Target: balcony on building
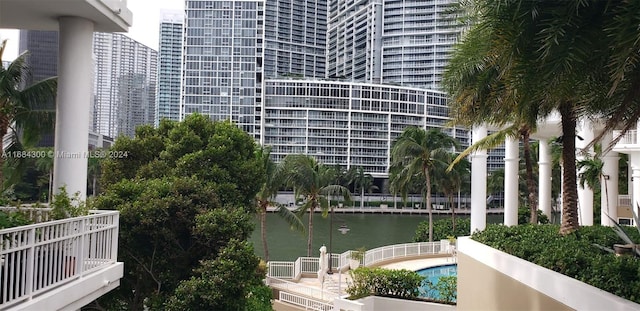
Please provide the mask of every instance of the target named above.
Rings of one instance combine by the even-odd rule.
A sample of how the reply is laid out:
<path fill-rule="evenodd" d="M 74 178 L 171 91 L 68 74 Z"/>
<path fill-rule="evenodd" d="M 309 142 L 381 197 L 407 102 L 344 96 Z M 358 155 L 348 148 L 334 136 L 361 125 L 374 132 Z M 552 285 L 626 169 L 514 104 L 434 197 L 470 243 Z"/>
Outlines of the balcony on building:
<path fill-rule="evenodd" d="M 58 220 L 50 220 L 51 208 L 24 206 L 22 207 L 0 207 L 0 211 L 8 213 L 19 213 L 30 219 L 34 224 L 9 228 L 0 230 L 0 280 L 0 310 L 77 310 L 110 291 L 118 287 L 123 274 L 123 263 L 117 261 L 118 245 L 119 211 L 90 211 L 89 215 Z"/>

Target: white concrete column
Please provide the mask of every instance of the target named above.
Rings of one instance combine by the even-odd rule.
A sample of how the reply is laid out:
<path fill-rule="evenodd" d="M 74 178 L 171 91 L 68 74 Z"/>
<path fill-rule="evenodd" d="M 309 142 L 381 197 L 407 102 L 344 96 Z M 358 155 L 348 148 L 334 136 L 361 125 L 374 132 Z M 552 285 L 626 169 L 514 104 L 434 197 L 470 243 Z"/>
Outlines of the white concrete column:
<path fill-rule="evenodd" d="M 638 206 L 640 206 L 640 166 L 634 166 L 632 169 L 632 180 L 633 178 L 632 185 L 633 189 L 632 200 L 632 210 L 634 210 L 636 214 L 636 215 L 640 215 L 639 213 Z M 640 155 L 631 155 L 636 157 L 640 156 Z"/>
<path fill-rule="evenodd" d="M 58 192 L 60 187 L 65 186 L 70 195 L 79 192 L 81 201 L 86 199 L 88 134 L 89 118 L 93 80 L 92 44 L 94 25 L 92 21 L 77 17 L 60 17 L 59 22 L 59 45 L 58 78 L 55 137 L 55 150 L 53 184 L 54 192 Z"/>
<path fill-rule="evenodd" d="M 601 157 L 603 164 L 602 172 L 603 176 L 603 179 L 601 183 L 601 225 L 606 226 L 612 226 L 614 225 L 606 215 L 617 221 L 618 194 L 619 172 L 618 166 L 620 159 L 617 152 L 609 151 Z M 610 145 L 612 138 L 612 132 L 603 135 L 602 142 L 603 149 Z"/>
<path fill-rule="evenodd" d="M 578 195 L 579 221 L 580 225 L 593 225 L 593 190 L 585 182 L 584 187 L 580 186 L 579 178 L 581 171 L 578 171 Z M 578 153 L 576 159 L 578 161 L 586 159 L 588 156 L 593 154 L 592 149 L 585 150 L 586 146 L 593 141 L 594 138 L 593 127 L 590 121 L 584 118 L 580 123 L 580 128 L 577 134 L 582 140 L 576 138 L 576 152 Z"/>
<path fill-rule="evenodd" d="M 487 150 L 480 150 L 475 152 L 470 156 L 471 160 L 471 177 L 472 181 L 471 188 L 471 234 L 477 230 L 484 230 L 486 227 L 486 206 L 487 192 L 486 188 L 487 180 Z M 483 126 L 472 129 L 472 143 L 476 142 L 487 136 L 487 128 Z"/>
<path fill-rule="evenodd" d="M 519 182 L 518 178 L 519 162 L 519 141 L 511 137 L 507 137 L 505 140 L 505 164 L 504 187 L 505 191 L 504 206 L 504 224 L 508 226 L 518 225 L 518 214 Z"/>
<path fill-rule="evenodd" d="M 546 139 L 539 139 L 539 159 L 538 166 L 539 164 L 538 199 L 539 208 L 551 221 L 551 203 L 552 179 L 551 154 L 550 147 Z"/>

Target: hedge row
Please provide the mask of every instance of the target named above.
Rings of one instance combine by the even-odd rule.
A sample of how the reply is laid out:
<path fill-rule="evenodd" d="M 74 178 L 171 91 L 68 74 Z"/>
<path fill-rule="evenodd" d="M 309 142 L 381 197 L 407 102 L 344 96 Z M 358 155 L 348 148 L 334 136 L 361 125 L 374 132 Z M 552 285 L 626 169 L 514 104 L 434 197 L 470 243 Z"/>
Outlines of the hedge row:
<path fill-rule="evenodd" d="M 613 244 L 624 243 L 610 227 L 595 226 L 583 227 L 573 233 L 566 236 L 559 235 L 559 225 L 525 225 L 508 227 L 500 225 L 489 225 L 484 231 L 473 234 L 472 239 L 505 252 L 594 286 L 626 299 L 640 303 L 640 259 L 634 256 L 616 256 L 593 245 L 596 244 L 612 248 Z M 635 228 L 627 228 L 627 232 L 633 241 L 640 241 L 640 235 Z"/>

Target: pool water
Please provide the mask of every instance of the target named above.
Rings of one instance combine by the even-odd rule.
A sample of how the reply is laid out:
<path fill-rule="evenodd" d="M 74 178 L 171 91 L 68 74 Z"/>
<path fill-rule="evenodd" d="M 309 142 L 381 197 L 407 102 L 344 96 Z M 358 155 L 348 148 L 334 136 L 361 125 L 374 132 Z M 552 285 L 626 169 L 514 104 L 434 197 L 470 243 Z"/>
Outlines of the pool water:
<path fill-rule="evenodd" d="M 446 265 L 428 268 L 417 271 L 418 274 L 426 277 L 425 283 L 429 280 L 433 285 L 437 284 L 440 277 L 447 276 L 457 276 L 457 267 L 456 263 L 451 265 Z M 438 291 L 431 289 L 427 286 L 423 285 L 420 290 L 420 296 L 437 300 L 440 299 L 440 294 Z"/>

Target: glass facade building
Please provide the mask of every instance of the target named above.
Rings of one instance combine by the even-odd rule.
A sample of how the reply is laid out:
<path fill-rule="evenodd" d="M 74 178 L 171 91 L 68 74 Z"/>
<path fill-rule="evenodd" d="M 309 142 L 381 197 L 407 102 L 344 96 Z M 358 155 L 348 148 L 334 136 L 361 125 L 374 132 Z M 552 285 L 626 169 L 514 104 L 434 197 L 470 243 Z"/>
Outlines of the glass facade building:
<path fill-rule="evenodd" d="M 186 0 L 185 13 L 183 80 L 181 116 L 197 112 L 218 120 L 230 119 L 264 145 L 273 146 L 272 155 L 277 162 L 288 154 L 299 153 L 312 155 L 325 163 L 346 166 L 362 166 L 375 177 L 387 178 L 391 143 L 409 125 L 440 129 L 459 140 L 463 146 L 469 144 L 469 132 L 465 129 L 447 127 L 448 113 L 445 94 L 440 91 L 439 83 L 450 52 L 462 29 L 456 22 L 453 10 L 456 0 L 267 0 L 263 1 L 233 0 Z"/>
<path fill-rule="evenodd" d="M 447 127 L 448 113 L 445 94 L 441 92 L 417 88 L 350 82 L 343 82 L 320 80 L 267 80 L 265 84 L 264 121 L 264 145 L 272 146 L 272 155 L 276 161 L 280 161 L 288 154 L 311 154 L 324 163 L 346 166 L 361 166 L 375 177 L 387 177 L 391 144 L 407 126 L 417 126 L 425 128 L 438 128 L 456 138 L 462 145 L 469 146 L 468 134 L 466 130 Z"/>
<path fill-rule="evenodd" d="M 111 137 L 122 135 L 133 137 L 137 126 L 147 124 L 154 124 L 156 119 L 157 60 L 158 56 L 156 51 L 122 34 L 114 33 L 94 33 L 93 43 L 94 47 L 95 70 L 94 91 L 93 131 Z"/>
<path fill-rule="evenodd" d="M 262 95 L 264 39 L 264 1 L 213 1 L 187 0 L 185 4 L 186 23 L 184 35 L 184 52 L 182 100 L 181 115 L 196 113 L 207 115 L 214 120 L 223 120 L 230 119 L 257 139 L 260 139 L 260 112 Z"/>
<path fill-rule="evenodd" d="M 440 89 L 441 75 L 447 63 L 449 55 L 461 32 L 462 28 L 456 18 L 454 9 L 458 0 L 384 0 L 384 14 L 382 36 L 382 83 L 398 83 L 403 85 L 434 89 Z"/>
<path fill-rule="evenodd" d="M 167 11 L 162 13 L 159 28 L 158 74 L 158 97 L 157 95 L 156 126 L 161 119 L 165 119 L 177 121 L 180 120 L 180 102 L 182 63 L 182 48 L 184 15 L 184 11 L 171 12 Z"/>

